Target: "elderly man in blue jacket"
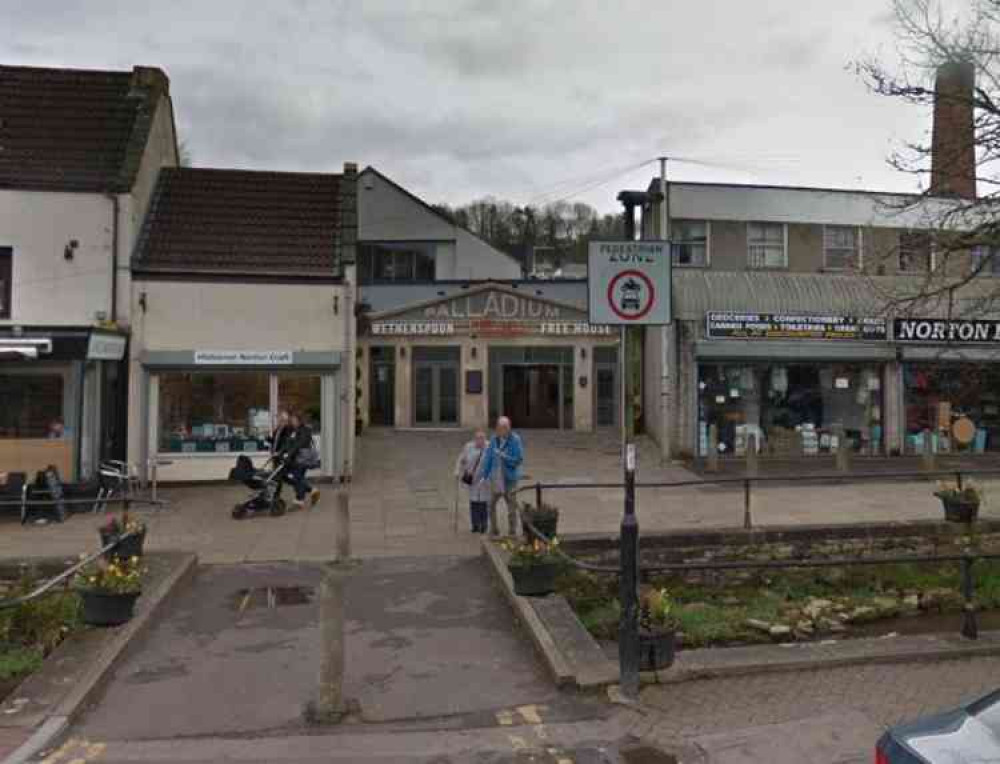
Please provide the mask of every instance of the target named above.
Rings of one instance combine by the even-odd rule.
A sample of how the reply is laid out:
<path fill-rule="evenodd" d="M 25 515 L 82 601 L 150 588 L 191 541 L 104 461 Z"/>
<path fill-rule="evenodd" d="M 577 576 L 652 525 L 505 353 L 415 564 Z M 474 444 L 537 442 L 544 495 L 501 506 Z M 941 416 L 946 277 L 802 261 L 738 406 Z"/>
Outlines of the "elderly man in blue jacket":
<path fill-rule="evenodd" d="M 512 537 L 518 534 L 518 513 L 515 493 L 520 475 L 520 467 L 523 461 L 523 449 L 520 437 L 512 431 L 511 420 L 504 415 L 497 420 L 495 432 L 489 443 L 482 467 L 483 480 L 490 481 L 491 492 L 489 520 L 491 536 L 499 536 L 499 527 L 497 513 L 497 506 L 501 498 L 505 501 L 508 515 L 509 532 Z"/>

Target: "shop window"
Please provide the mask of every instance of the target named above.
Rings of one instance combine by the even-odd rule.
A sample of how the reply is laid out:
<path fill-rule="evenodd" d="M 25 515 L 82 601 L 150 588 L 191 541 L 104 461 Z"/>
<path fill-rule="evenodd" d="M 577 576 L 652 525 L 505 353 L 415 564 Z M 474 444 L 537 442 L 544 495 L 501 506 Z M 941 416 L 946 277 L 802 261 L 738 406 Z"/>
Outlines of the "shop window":
<path fill-rule="evenodd" d="M 829 225 L 824 227 L 824 267 L 829 270 L 843 270 L 861 267 L 861 233 L 858 228 L 851 226 L 835 226 Z"/>
<path fill-rule="evenodd" d="M 843 447 L 862 454 L 883 454 L 881 366 L 870 364 L 799 364 L 699 365 L 699 454 L 707 454 L 709 443 L 709 427 L 716 426 L 719 452 L 723 455 L 745 457 L 751 434 L 755 437 L 760 454 L 779 457 L 812 456 L 835 453 Z"/>
<path fill-rule="evenodd" d="M 11 318 L 12 310 L 12 302 L 13 290 L 12 286 L 13 272 L 13 250 L 9 247 L 0 247 L 0 319 L 7 319 Z"/>
<path fill-rule="evenodd" d="M 932 237 L 928 232 L 920 231 L 902 231 L 899 235 L 899 271 L 904 272 L 929 272 L 933 267 Z"/>
<path fill-rule="evenodd" d="M 62 375 L 50 374 L 0 375 L 0 400 L 3 404 L 0 408 L 0 439 L 63 439 L 67 437 L 64 416 L 64 380 Z"/>
<path fill-rule="evenodd" d="M 773 223 L 753 222 L 747 224 L 748 262 L 750 268 L 787 268 L 786 227 L 781 223 Z"/>
<path fill-rule="evenodd" d="M 288 410 L 297 412 L 308 426 L 313 430 L 314 434 L 319 434 L 322 426 L 322 381 L 319 375 L 283 374 L 278 376 L 278 394 L 277 407 L 279 411 Z"/>
<path fill-rule="evenodd" d="M 995 276 L 1000 275 L 1000 249 L 993 247 L 982 246 L 972 249 L 972 261 L 971 263 L 973 272 L 983 275 Z"/>
<path fill-rule="evenodd" d="M 271 429 L 270 400 L 270 374 L 263 372 L 231 372 L 197 373 L 165 373 L 159 376 L 160 452 L 199 452 L 259 451 L 268 450 L 266 441 Z"/>
<path fill-rule="evenodd" d="M 672 256 L 674 265 L 706 267 L 709 262 L 709 225 L 707 221 L 699 220 L 675 220 L 671 225 Z"/>
<path fill-rule="evenodd" d="M 1000 451 L 1000 369 L 992 365 L 969 363 L 962 364 L 950 363 L 908 364 L 903 367 L 906 432 L 904 451 L 911 454 L 922 454 L 926 448 L 925 437 L 930 438 L 930 448 L 936 452 L 968 452 L 979 453 Z M 955 439 L 955 433 L 970 432 L 972 437 L 964 441 Z M 961 420 L 968 420 L 972 427 L 954 427 Z"/>
<path fill-rule="evenodd" d="M 401 282 L 405 283 L 434 281 L 435 275 L 435 252 L 438 244 L 434 242 L 370 242 L 359 245 L 359 280 L 361 284 L 388 283 Z"/>

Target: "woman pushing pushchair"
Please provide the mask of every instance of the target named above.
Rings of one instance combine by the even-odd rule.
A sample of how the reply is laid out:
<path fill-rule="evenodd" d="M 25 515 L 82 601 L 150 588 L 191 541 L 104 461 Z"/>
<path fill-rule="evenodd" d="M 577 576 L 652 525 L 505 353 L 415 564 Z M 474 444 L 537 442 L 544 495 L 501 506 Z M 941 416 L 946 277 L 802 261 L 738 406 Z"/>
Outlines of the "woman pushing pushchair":
<path fill-rule="evenodd" d="M 306 477 L 308 470 L 320 467 L 319 455 L 314 445 L 312 429 L 305 423 L 297 412 L 288 412 L 288 429 L 279 428 L 275 435 L 275 447 L 277 454 L 284 464 L 282 475 L 283 480 L 293 486 L 296 498 L 292 505 L 302 509 L 307 499 L 312 507 L 319 501 L 320 492 L 309 483 Z"/>

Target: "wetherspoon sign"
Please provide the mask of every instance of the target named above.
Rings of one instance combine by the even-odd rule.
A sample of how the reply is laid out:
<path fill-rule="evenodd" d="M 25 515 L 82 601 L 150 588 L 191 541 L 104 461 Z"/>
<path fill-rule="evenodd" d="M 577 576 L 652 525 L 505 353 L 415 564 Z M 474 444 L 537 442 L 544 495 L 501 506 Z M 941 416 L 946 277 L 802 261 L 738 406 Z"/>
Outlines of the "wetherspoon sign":
<path fill-rule="evenodd" d="M 774 314 L 760 314 L 717 312 L 709 312 L 706 317 L 707 337 L 711 339 L 801 339 L 885 341 L 888 337 L 886 321 L 880 318 L 824 315 Z"/>

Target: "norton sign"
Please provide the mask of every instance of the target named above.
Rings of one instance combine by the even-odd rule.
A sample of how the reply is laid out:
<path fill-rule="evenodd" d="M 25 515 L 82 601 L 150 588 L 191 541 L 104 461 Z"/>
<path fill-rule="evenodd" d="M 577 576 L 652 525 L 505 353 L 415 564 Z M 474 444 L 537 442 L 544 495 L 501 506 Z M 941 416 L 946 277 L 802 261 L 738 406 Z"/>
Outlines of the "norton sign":
<path fill-rule="evenodd" d="M 1000 343 L 1000 321 L 986 320 L 951 320 L 916 318 L 899 318 L 894 320 L 894 339 L 898 342 L 933 343 L 961 342 L 966 343 Z"/>

